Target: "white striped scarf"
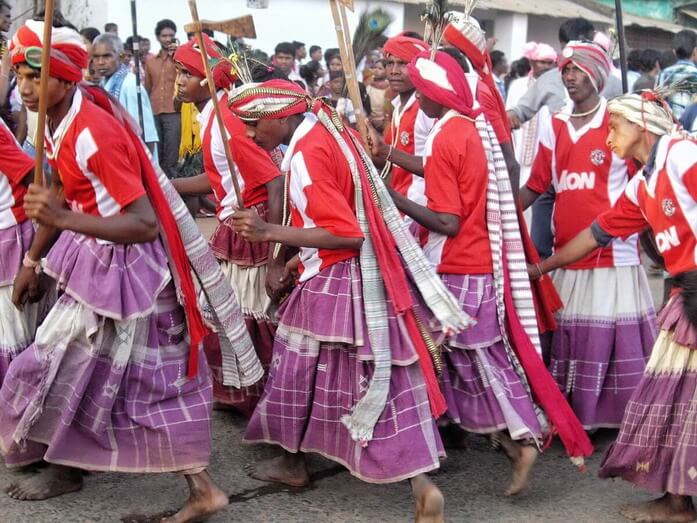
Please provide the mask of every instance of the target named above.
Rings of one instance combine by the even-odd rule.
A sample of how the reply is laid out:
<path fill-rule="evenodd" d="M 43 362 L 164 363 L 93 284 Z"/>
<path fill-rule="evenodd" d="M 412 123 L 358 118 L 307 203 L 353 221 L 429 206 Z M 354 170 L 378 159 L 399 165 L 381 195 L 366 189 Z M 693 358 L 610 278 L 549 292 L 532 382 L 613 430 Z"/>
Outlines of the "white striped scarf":
<path fill-rule="evenodd" d="M 404 224 L 383 181 L 362 145 L 351 134 L 351 139 L 365 167 L 370 187 L 364 188 L 361 180 L 359 167 L 347 142 L 338 130 L 327 112 L 320 110 L 317 115 L 320 122 L 329 131 L 340 147 L 349 165 L 355 188 L 355 205 L 358 222 L 364 235 L 364 240 L 360 254 L 360 259 L 364 306 L 369 339 L 374 360 L 374 372 L 365 394 L 353 408 L 352 413 L 342 417 L 342 422 L 349 430 L 353 440 L 367 443 L 372 437 L 374 428 L 385 407 L 389 390 L 392 360 L 389 335 L 388 314 L 385 288 L 374 249 L 363 199 L 363 190 L 369 190 L 382 216 L 427 307 L 431 310 L 444 332 L 450 334 L 460 331 L 474 324 L 474 320 L 465 313 L 437 275 L 413 237 Z"/>

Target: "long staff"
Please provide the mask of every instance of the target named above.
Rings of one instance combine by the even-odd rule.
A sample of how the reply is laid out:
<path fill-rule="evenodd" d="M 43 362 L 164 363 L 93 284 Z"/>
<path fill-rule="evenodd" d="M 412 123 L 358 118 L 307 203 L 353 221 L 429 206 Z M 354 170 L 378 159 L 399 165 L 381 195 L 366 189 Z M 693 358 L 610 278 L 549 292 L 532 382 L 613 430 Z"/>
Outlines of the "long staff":
<path fill-rule="evenodd" d="M 620 56 L 621 77 L 622 83 L 622 92 L 627 94 L 628 90 L 627 65 L 625 38 L 622 8 L 622 4 L 621 0 L 615 0 L 615 13 L 617 34 Z"/>
<path fill-rule="evenodd" d="M 50 62 L 51 40 L 54 9 L 54 0 L 45 0 L 45 6 L 43 36 L 43 51 L 41 57 L 41 71 L 39 91 L 39 102 L 37 124 L 37 131 L 35 139 L 35 158 L 34 183 L 38 185 L 43 185 L 44 181 L 44 175 L 43 166 L 45 138 L 45 129 L 48 100 L 48 85 L 50 70 Z"/>
<path fill-rule="evenodd" d="M 138 33 L 137 28 L 136 0 L 131 0 L 131 10 L 133 37 L 133 48 L 135 71 L 135 75 L 137 91 L 137 99 L 138 113 L 141 135 L 145 142 L 145 133 L 142 98 L 140 75 L 141 58 L 140 43 L 141 38 Z"/>
<path fill-rule="evenodd" d="M 202 34 L 202 29 L 198 14 L 196 0 L 188 0 L 193 22 L 192 25 L 202 58 L 208 86 L 213 104 L 216 119 L 221 135 L 228 167 L 231 173 L 231 177 L 239 208 L 243 210 L 244 206 L 238 181 L 235 175 L 235 169 L 224 123 L 221 111 L 205 45 Z"/>

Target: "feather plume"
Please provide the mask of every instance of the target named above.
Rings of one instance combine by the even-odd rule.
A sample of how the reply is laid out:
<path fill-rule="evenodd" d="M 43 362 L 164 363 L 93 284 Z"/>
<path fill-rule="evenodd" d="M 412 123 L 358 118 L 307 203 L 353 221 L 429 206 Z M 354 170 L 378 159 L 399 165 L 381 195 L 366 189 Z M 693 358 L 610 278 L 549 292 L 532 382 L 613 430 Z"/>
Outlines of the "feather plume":
<path fill-rule="evenodd" d="M 371 51 L 379 47 L 378 40 L 384 33 L 387 28 L 394 20 L 393 16 L 388 12 L 380 8 L 370 10 L 365 10 L 361 14 L 353 36 L 352 43 L 353 52 L 356 64 L 359 64 L 364 57 Z"/>
<path fill-rule="evenodd" d="M 431 44 L 431 58 L 435 58 L 435 53 L 440 45 L 445 28 L 451 19 L 448 13 L 448 4 L 447 0 L 431 0 L 422 13 L 421 19 L 425 24 L 425 30 L 424 39 Z"/>

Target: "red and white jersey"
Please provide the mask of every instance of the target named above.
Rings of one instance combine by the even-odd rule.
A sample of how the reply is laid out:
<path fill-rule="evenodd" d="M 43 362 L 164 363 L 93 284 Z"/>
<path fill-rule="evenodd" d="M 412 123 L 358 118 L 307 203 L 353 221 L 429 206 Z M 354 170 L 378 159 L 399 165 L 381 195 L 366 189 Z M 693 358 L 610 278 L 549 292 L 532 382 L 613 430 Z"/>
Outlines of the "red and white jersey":
<path fill-rule="evenodd" d="M 394 108 L 391 125 L 386 138 L 386 143 L 392 145 L 395 149 L 412 155 L 423 156 L 425 144 L 436 120 L 428 117 L 420 109 L 419 103 L 414 92 L 403 107 L 399 96 L 395 97 L 392 102 Z M 424 181 L 422 177 L 417 176 L 397 165 L 392 165 L 392 185 L 395 190 L 411 200 L 423 205 L 425 204 L 424 189 Z"/>
<path fill-rule="evenodd" d="M 613 153 L 606 144 L 608 133 L 608 122 L 607 101 L 603 98 L 599 109 L 588 123 L 578 130 L 573 127 L 568 112 L 559 112 L 540 122 L 539 149 L 532 167 L 530 177 L 526 185 L 531 190 L 540 194 L 546 192 L 551 184 L 556 192 L 553 216 L 554 248 L 558 250 L 594 221 L 599 215 L 613 206 L 623 192 L 630 178 L 630 164 Z M 638 237 L 633 235 L 625 240 L 616 240 L 606 247 L 595 251 L 583 259 L 567 266 L 571 269 L 586 269 L 599 267 L 632 266 L 639 264 Z"/>
<path fill-rule="evenodd" d="M 24 152 L 13 134 L 1 118 L 0 121 L 0 229 L 6 229 L 23 222 L 27 219 L 23 206 L 23 199 L 27 189 L 21 182 L 33 168 L 34 160 Z"/>
<path fill-rule="evenodd" d="M 64 188 L 65 199 L 73 211 L 105 217 L 121 214 L 123 209 L 145 194 L 138 157 L 125 130 L 111 115 L 83 97 L 79 89 L 75 93 L 71 107 L 52 136 L 46 131 L 46 145 L 49 161 L 55 173 L 59 176 Z"/>
<path fill-rule="evenodd" d="M 454 111 L 450 111 L 437 122 L 426 144 L 425 157 L 425 186 L 428 208 L 436 212 L 456 215 L 460 220 L 460 228 L 457 236 L 451 237 L 427 230 L 426 240 L 422 245 L 426 257 L 436 268 L 437 272 L 449 274 L 490 274 L 493 270 L 491 251 L 486 218 L 488 171 L 488 163 L 480 137 L 474 123 Z"/>
<path fill-rule="evenodd" d="M 235 173 L 245 205 L 252 206 L 267 200 L 268 196 L 265 184 L 281 174 L 268 153 L 255 144 L 247 135 L 245 124 L 227 108 L 227 104 L 221 102 L 220 106 L 233 160 Z M 204 168 L 218 202 L 217 217 L 221 222 L 232 215 L 238 204 L 220 130 L 216 119 L 212 101 L 210 100 L 198 116 L 200 124 Z M 225 93 L 221 91 L 218 95 L 221 99 Z"/>
<path fill-rule="evenodd" d="M 645 229 L 647 224 L 651 227 L 658 248 L 664 259 L 667 270 L 672 276 L 697 269 L 697 144 L 694 140 L 663 136 L 657 145 L 653 173 L 647 177 L 642 170 L 629 182 L 622 196 L 611 210 L 598 217 L 598 225 L 611 236 L 625 237 Z"/>
<path fill-rule="evenodd" d="M 291 223 L 294 227 L 309 228 L 320 227 L 337 236 L 363 238 L 355 213 L 355 190 L 349 166 L 339 146 L 334 139 L 313 114 L 306 114 L 305 119 L 294 132 L 283 161 L 282 170 L 289 172 L 289 187 L 291 206 Z M 323 269 L 335 263 L 358 256 L 360 251 L 349 249 L 322 249 L 304 247 L 300 248 L 300 281 L 305 281 L 316 275 Z"/>

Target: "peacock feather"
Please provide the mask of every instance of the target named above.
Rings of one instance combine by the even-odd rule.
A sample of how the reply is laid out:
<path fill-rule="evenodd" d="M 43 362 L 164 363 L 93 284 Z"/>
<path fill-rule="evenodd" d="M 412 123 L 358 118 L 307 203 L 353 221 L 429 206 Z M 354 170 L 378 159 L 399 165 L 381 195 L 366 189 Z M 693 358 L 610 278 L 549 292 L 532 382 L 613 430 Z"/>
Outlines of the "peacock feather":
<path fill-rule="evenodd" d="M 432 57 L 440 45 L 443 33 L 450 20 L 448 13 L 448 4 L 447 0 L 430 0 L 428 4 L 422 13 L 421 19 L 425 24 L 425 32 L 424 36 L 425 40 L 431 44 L 432 52 Z"/>
<path fill-rule="evenodd" d="M 387 28 L 394 20 L 393 16 L 388 12 L 380 8 L 362 11 L 352 41 L 353 52 L 356 64 L 359 64 L 364 57 L 372 50 L 377 48 L 379 39 Z"/>

